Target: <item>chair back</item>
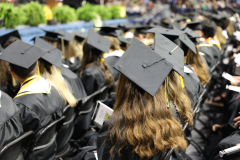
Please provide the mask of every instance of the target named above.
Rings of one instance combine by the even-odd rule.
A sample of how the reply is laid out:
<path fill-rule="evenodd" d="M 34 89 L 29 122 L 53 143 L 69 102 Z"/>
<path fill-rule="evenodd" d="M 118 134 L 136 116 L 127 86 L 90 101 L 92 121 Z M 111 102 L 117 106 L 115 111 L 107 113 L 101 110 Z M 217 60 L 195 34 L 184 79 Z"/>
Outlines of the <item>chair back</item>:
<path fill-rule="evenodd" d="M 31 144 L 25 157 L 27 160 L 31 154 L 36 150 L 44 149 L 49 147 L 50 146 L 55 142 L 57 133 L 65 118 L 65 116 L 63 116 L 57 120 L 54 121 L 47 126 L 37 132 L 31 142 Z"/>
<path fill-rule="evenodd" d="M 64 109 L 63 112 L 63 116 L 65 116 L 62 126 L 60 126 L 60 128 L 56 138 L 57 144 L 57 156 L 58 154 L 58 153 L 62 152 L 62 151 L 65 147 L 69 141 L 72 135 L 74 130 L 74 126 L 75 112 L 75 108 L 70 106 L 71 105 L 67 105 Z"/>
<path fill-rule="evenodd" d="M 24 134 L 11 142 L 7 144 L 1 148 L 0 149 L 0 159 L 3 160 L 22 160 L 23 158 L 23 147 L 25 147 L 26 142 L 28 142 L 30 138 L 33 134 L 34 132 L 32 131 L 31 131 L 24 133 Z"/>

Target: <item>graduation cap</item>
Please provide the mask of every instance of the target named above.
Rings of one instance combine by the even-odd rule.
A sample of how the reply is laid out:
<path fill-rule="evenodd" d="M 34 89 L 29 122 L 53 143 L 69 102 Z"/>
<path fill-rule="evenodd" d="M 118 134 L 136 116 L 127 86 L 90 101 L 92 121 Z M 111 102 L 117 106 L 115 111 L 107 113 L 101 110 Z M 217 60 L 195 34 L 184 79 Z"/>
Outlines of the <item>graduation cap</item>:
<path fill-rule="evenodd" d="M 168 61 L 174 65 L 173 69 L 179 74 L 183 77 L 184 77 L 184 53 L 182 49 L 170 40 L 161 34 L 157 33 L 155 33 L 155 41 L 153 46 L 152 47 L 156 53 L 163 57 Z"/>
<path fill-rule="evenodd" d="M 191 38 L 189 39 L 200 38 L 200 36 L 192 30 L 190 28 L 186 27 L 183 31 Z"/>
<path fill-rule="evenodd" d="M 80 42 L 81 42 L 85 39 L 87 38 L 88 34 L 84 32 L 80 32 L 79 30 L 74 30 L 73 33 L 74 36 L 75 34 L 75 39 Z"/>
<path fill-rule="evenodd" d="M 45 53 L 41 58 L 46 61 L 55 66 L 58 68 L 61 68 L 62 62 L 62 52 L 58 49 L 53 46 L 42 39 L 38 37 L 36 37 L 35 43 L 35 47 L 36 46 L 40 48 L 43 48 Z"/>
<path fill-rule="evenodd" d="M 130 29 L 134 29 L 136 26 L 133 24 L 128 22 L 124 22 L 126 23 L 123 23 L 120 25 L 117 26 L 120 28 L 125 32 L 129 31 Z"/>
<path fill-rule="evenodd" d="M 202 26 L 200 21 L 195 21 L 187 23 L 186 27 L 187 27 L 193 30 L 202 30 Z"/>
<path fill-rule="evenodd" d="M 56 29 L 55 32 L 56 33 L 63 35 L 68 32 L 66 32 L 66 31 L 58 29 Z"/>
<path fill-rule="evenodd" d="M 110 41 L 106 38 L 95 32 L 91 29 L 90 29 L 88 33 L 87 44 L 103 52 L 108 53 L 110 49 Z"/>
<path fill-rule="evenodd" d="M 148 29 L 152 27 L 149 26 L 143 26 L 139 27 L 136 27 L 135 30 L 134 34 L 146 34 Z"/>
<path fill-rule="evenodd" d="M 182 16 L 177 16 L 179 17 L 175 17 L 174 20 L 175 22 L 179 22 L 187 20 L 186 19 L 186 18 Z"/>
<path fill-rule="evenodd" d="M 196 48 L 194 43 L 190 40 L 186 34 L 183 34 L 179 36 L 179 38 L 183 45 L 181 47 L 184 51 L 184 55 L 187 54 L 188 50 L 188 48 L 194 52 L 196 55 L 197 53 Z"/>
<path fill-rule="evenodd" d="M 5 44 L 5 43 L 11 40 L 16 39 L 21 39 L 20 35 L 19 34 L 18 30 L 15 30 L 11 32 L 0 37 L 0 43 L 3 48 Z"/>
<path fill-rule="evenodd" d="M 46 32 L 45 36 L 43 36 L 43 39 L 53 42 L 58 42 L 58 36 L 61 35 L 62 35 L 62 34 L 50 31 L 45 30 L 41 29 L 45 32 Z"/>
<path fill-rule="evenodd" d="M 117 36 L 119 37 L 117 37 L 120 42 L 121 42 L 121 46 L 126 46 L 127 44 L 131 44 L 133 40 L 133 38 L 125 38 L 121 36 L 121 30 L 116 30 Z"/>
<path fill-rule="evenodd" d="M 36 65 L 34 65 L 38 59 L 44 55 L 46 53 L 42 49 L 36 46 L 28 44 L 24 42 L 17 40 L 6 48 L 0 53 L 0 59 L 6 61 L 7 63 L 8 61 L 12 70 L 18 73 L 24 74 L 22 75 L 28 74 L 34 69 Z"/>
<path fill-rule="evenodd" d="M 155 33 L 159 33 L 165 36 L 169 39 L 173 41 L 177 39 L 181 34 L 184 34 L 184 31 L 178 30 L 174 30 L 159 28 L 153 28 L 151 29 L 150 29 L 146 32 Z"/>
<path fill-rule="evenodd" d="M 71 33 L 65 32 L 65 34 L 63 35 L 59 35 L 58 38 L 60 41 L 63 39 L 65 43 L 71 42 L 73 39 L 73 34 Z"/>
<path fill-rule="evenodd" d="M 117 37 L 118 35 L 117 36 L 116 30 L 119 30 L 121 28 L 110 26 L 104 26 L 99 28 L 101 29 L 97 32 L 100 34 L 100 35 L 113 37 Z"/>
<path fill-rule="evenodd" d="M 134 83 L 152 96 L 156 96 L 155 95 L 161 86 L 165 79 L 171 71 L 173 67 L 174 66 L 162 57 L 153 51 L 148 47 L 140 41 L 137 39 L 135 39 L 126 51 L 119 60 L 114 66 L 115 69 L 125 76 Z"/>
<path fill-rule="evenodd" d="M 164 18 L 160 20 L 160 26 L 165 27 L 163 28 L 173 29 L 173 23 L 172 23 L 170 18 Z"/>

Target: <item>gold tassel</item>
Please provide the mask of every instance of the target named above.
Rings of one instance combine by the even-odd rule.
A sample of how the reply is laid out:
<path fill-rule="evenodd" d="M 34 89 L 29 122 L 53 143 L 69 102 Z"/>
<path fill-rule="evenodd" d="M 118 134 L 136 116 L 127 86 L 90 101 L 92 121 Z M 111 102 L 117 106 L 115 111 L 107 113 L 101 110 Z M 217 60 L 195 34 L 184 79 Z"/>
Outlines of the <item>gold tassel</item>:
<path fill-rule="evenodd" d="M 37 75 L 40 76 L 41 76 L 39 66 L 39 62 L 37 60 Z"/>
<path fill-rule="evenodd" d="M 182 76 L 180 75 L 181 85 L 183 89 L 184 87 L 184 82 Z"/>
<path fill-rule="evenodd" d="M 100 63 L 104 62 L 104 58 L 101 58 L 100 61 Z"/>
<path fill-rule="evenodd" d="M 65 51 L 64 44 L 64 40 L 65 39 L 61 38 L 62 51 L 62 56 L 64 60 L 65 58 Z"/>
<path fill-rule="evenodd" d="M 59 67 L 58 70 L 62 77 L 61 70 Z"/>
<path fill-rule="evenodd" d="M 17 86 L 15 78 L 12 76 L 12 84 L 15 88 L 16 84 Z"/>

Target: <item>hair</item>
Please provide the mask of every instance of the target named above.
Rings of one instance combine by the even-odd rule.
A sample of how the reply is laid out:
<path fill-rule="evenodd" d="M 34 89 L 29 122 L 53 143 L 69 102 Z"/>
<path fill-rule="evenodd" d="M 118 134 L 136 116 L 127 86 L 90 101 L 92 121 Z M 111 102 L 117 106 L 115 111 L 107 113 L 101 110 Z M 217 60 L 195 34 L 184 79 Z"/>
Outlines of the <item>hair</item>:
<path fill-rule="evenodd" d="M 11 75 L 8 69 L 9 69 L 9 67 L 8 62 L 6 62 L 2 60 L 0 60 L 0 71 L 1 69 L 0 76 L 0 86 L 3 85 L 8 85 L 9 80 L 11 79 Z"/>
<path fill-rule="evenodd" d="M 114 119 L 110 123 L 106 137 L 110 135 L 111 144 L 113 145 L 110 150 L 111 156 L 114 156 L 114 150 L 120 155 L 121 150 L 129 145 L 133 148 L 132 152 L 143 158 L 151 158 L 160 151 L 164 152 L 173 147 L 177 150 L 185 150 L 187 147 L 187 143 L 184 137 L 184 133 L 181 127 L 181 125 L 172 115 L 171 109 L 167 107 L 165 97 L 165 84 L 164 82 L 154 97 L 149 94 L 140 88 L 126 77 L 120 73 L 119 78 L 119 82 L 116 89 L 116 101 L 113 114 Z M 169 80 L 169 97 L 174 103 L 181 116 L 181 123 L 190 122 L 188 127 L 192 127 L 192 115 L 191 102 L 188 97 L 185 90 L 181 86 L 180 76 L 173 70 L 168 76 Z M 121 146 L 119 146 L 119 142 L 121 142 Z"/>
<path fill-rule="evenodd" d="M 233 36 L 233 34 L 235 31 L 235 30 L 232 24 L 230 22 L 226 28 L 226 30 L 230 36 Z"/>
<path fill-rule="evenodd" d="M 57 48 L 57 44 L 59 43 L 52 41 L 45 39 L 47 38 L 42 38 L 43 40 L 47 42 L 53 46 Z"/>
<path fill-rule="evenodd" d="M 12 39 L 6 42 L 3 47 L 4 47 L 4 49 L 11 45 L 13 43 L 18 40 L 20 40 L 20 39 L 15 37 L 15 38 Z"/>
<path fill-rule="evenodd" d="M 83 42 L 85 41 L 79 42 L 78 40 L 74 39 L 73 42 L 73 44 L 76 49 L 76 53 L 78 57 L 82 60 L 83 54 Z"/>
<path fill-rule="evenodd" d="M 75 97 L 72 94 L 69 89 L 67 84 L 64 80 L 61 74 L 57 69 L 57 68 L 49 63 L 42 60 L 40 60 L 39 63 L 39 68 L 41 76 L 43 77 L 51 83 L 56 89 L 63 98 L 65 101 L 65 106 L 66 104 L 66 103 L 70 104 L 71 107 L 75 107 L 77 103 L 77 101 Z"/>
<path fill-rule="evenodd" d="M 204 37 L 214 37 L 216 30 L 216 26 L 215 22 L 209 19 L 205 20 L 201 22 L 202 28 L 202 32 L 204 33 Z"/>
<path fill-rule="evenodd" d="M 109 39 L 110 43 L 110 49 L 114 50 L 112 51 L 119 50 L 121 49 L 120 45 L 121 43 L 116 37 L 104 36 L 105 38 Z"/>
<path fill-rule="evenodd" d="M 109 69 L 109 67 L 106 63 L 105 61 L 101 61 L 102 58 L 103 60 L 103 52 L 95 48 L 89 46 L 86 41 L 85 41 L 83 45 L 83 58 L 81 64 L 82 72 L 81 70 L 80 76 L 81 76 L 84 70 L 88 68 L 91 64 L 94 64 L 99 67 L 102 71 L 109 87 L 113 84 L 114 80 L 114 79 Z"/>
<path fill-rule="evenodd" d="M 222 33 L 222 28 L 218 26 L 216 28 L 216 32 L 214 38 L 214 39 L 218 40 L 221 45 L 222 45 L 226 44 L 226 40 Z"/>
<path fill-rule="evenodd" d="M 24 68 L 14 64 L 9 63 L 10 68 L 19 78 L 24 79 L 28 78 L 35 75 L 37 72 L 36 65 L 37 67 L 37 62 L 34 63 L 27 69 Z"/>
<path fill-rule="evenodd" d="M 207 83 L 210 76 L 208 72 L 206 64 L 204 63 L 201 56 L 200 56 L 198 48 L 196 47 L 197 54 L 193 53 L 189 48 L 188 53 L 186 57 L 186 63 L 191 64 L 189 65 L 193 68 L 200 80 L 203 85 Z"/>
<path fill-rule="evenodd" d="M 72 42 L 70 42 L 64 43 L 64 51 L 63 51 L 61 42 L 60 41 L 57 45 L 57 48 L 63 52 L 65 58 L 63 59 L 70 60 L 70 58 L 75 57 L 77 57 L 77 51 Z"/>

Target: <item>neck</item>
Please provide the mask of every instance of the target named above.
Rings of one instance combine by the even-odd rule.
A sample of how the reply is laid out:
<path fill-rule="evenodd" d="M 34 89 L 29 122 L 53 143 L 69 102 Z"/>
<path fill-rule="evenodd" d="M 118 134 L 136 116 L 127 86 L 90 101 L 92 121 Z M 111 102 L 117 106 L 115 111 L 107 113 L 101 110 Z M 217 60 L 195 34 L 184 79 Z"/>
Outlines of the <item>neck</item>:
<path fill-rule="evenodd" d="M 16 79 L 18 80 L 20 84 L 24 83 L 24 81 L 25 81 L 29 78 L 35 76 L 37 76 L 37 74 L 33 74 L 35 75 L 31 75 L 31 76 L 24 79 Z"/>

